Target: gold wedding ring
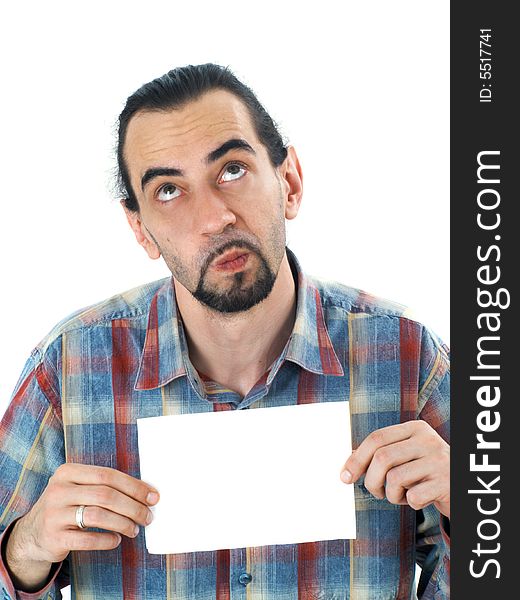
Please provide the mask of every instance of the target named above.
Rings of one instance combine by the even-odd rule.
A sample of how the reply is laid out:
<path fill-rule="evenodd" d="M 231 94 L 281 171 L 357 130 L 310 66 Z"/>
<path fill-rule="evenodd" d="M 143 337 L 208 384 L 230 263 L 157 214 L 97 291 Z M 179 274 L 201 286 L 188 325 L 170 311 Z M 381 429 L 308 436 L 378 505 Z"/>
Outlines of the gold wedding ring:
<path fill-rule="evenodd" d="M 84 512 L 84 511 L 86 507 L 83 505 L 81 505 L 77 507 L 75 515 L 76 523 L 78 528 L 83 530 L 87 528 L 83 520 Z"/>

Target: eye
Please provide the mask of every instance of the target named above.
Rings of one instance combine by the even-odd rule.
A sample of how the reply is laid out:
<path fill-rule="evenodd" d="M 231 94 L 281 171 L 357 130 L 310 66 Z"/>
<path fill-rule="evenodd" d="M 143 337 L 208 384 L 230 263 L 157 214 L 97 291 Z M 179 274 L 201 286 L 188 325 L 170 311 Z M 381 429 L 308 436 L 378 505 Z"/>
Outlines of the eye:
<path fill-rule="evenodd" d="M 157 199 L 161 202 L 167 202 L 172 200 L 179 196 L 181 193 L 180 189 L 176 186 L 172 184 L 166 184 L 159 188 L 157 195 Z"/>
<path fill-rule="evenodd" d="M 229 163 L 225 168 L 220 178 L 219 182 L 227 182 L 235 180 L 240 178 L 244 176 L 247 171 L 245 167 L 238 163 Z"/>

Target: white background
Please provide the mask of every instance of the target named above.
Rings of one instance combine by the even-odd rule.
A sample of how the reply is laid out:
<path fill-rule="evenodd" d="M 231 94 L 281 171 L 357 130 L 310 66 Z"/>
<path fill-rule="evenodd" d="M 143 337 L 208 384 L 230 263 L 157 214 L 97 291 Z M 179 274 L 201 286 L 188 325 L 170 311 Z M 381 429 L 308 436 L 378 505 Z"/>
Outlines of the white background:
<path fill-rule="evenodd" d="M 135 241 L 110 187 L 114 166 L 115 122 L 127 96 L 143 83 L 179 65 L 212 61 L 228 66 L 255 91 L 298 152 L 304 172 L 305 193 L 299 217 L 288 225 L 288 243 L 307 272 L 351 285 L 411 306 L 423 321 L 449 342 L 448 202 L 449 198 L 449 1 L 338 1 L 176 2 L 112 0 L 82 4 L 58 1 L 9 3 L 0 16 L 1 88 L 1 261 L 3 342 L 0 346 L 0 415 L 4 410 L 23 365 L 32 348 L 56 322 L 74 310 L 118 292 L 169 274 L 164 264 L 150 261 Z"/>

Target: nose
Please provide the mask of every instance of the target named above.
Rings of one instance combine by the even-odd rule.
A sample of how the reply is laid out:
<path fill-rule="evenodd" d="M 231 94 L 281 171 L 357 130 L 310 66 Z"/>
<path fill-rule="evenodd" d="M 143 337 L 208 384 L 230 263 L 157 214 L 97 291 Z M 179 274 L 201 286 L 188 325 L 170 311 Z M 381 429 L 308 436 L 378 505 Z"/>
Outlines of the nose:
<path fill-rule="evenodd" d="M 198 228 L 201 234 L 212 235 L 220 233 L 229 225 L 235 224 L 237 219 L 235 214 L 230 208 L 223 197 L 219 195 L 218 191 L 210 188 L 205 188 L 199 195 L 196 201 L 195 206 L 196 218 L 198 222 Z"/>

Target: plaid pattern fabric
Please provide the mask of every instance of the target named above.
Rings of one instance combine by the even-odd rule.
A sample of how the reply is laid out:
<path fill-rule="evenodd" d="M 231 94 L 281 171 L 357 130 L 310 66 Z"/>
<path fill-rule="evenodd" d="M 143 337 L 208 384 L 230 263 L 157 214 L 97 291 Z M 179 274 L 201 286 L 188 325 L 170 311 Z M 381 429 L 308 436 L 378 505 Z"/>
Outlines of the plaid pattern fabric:
<path fill-rule="evenodd" d="M 292 251 L 286 250 L 298 285 L 296 322 L 291 336 L 281 355 L 244 398 L 199 374 L 189 361 L 183 324 L 177 310 L 171 278 L 139 287 L 75 314 L 59 324 L 33 352 L 26 365 L 0 426 L 0 533 L 4 538 L 15 520 L 28 511 L 41 494 L 54 470 L 64 461 L 113 467 L 139 478 L 136 419 L 153 416 L 349 400 L 354 448 L 375 429 L 412 419 L 424 419 L 447 441 L 449 436 L 449 376 L 447 348 L 421 324 L 407 317 L 402 307 L 332 281 L 327 282 L 304 275 Z M 229 600 L 366 600 L 415 598 L 414 565 L 417 560 L 423 567 L 418 596 L 425 598 L 449 598 L 449 541 L 439 523 L 439 513 L 432 507 L 417 512 L 370 496 L 360 480 L 355 486 L 358 539 L 325 541 L 169 555 L 148 555 L 142 529 L 136 539 L 124 538 L 117 550 L 100 552 L 71 552 L 46 588 L 34 594 L 16 593 L 4 564 L 0 561 L 0 584 L 5 598 L 60 598 L 59 588 L 71 582 L 72 598 L 87 600 L 138 599 Z M 221 511 L 233 511 L 244 526 L 262 509 L 253 498 L 237 498 L 236 506 L 220 506 L 217 495 L 208 497 L 207 508 L 217 520 Z M 338 457 L 338 473 L 347 457 Z"/>

